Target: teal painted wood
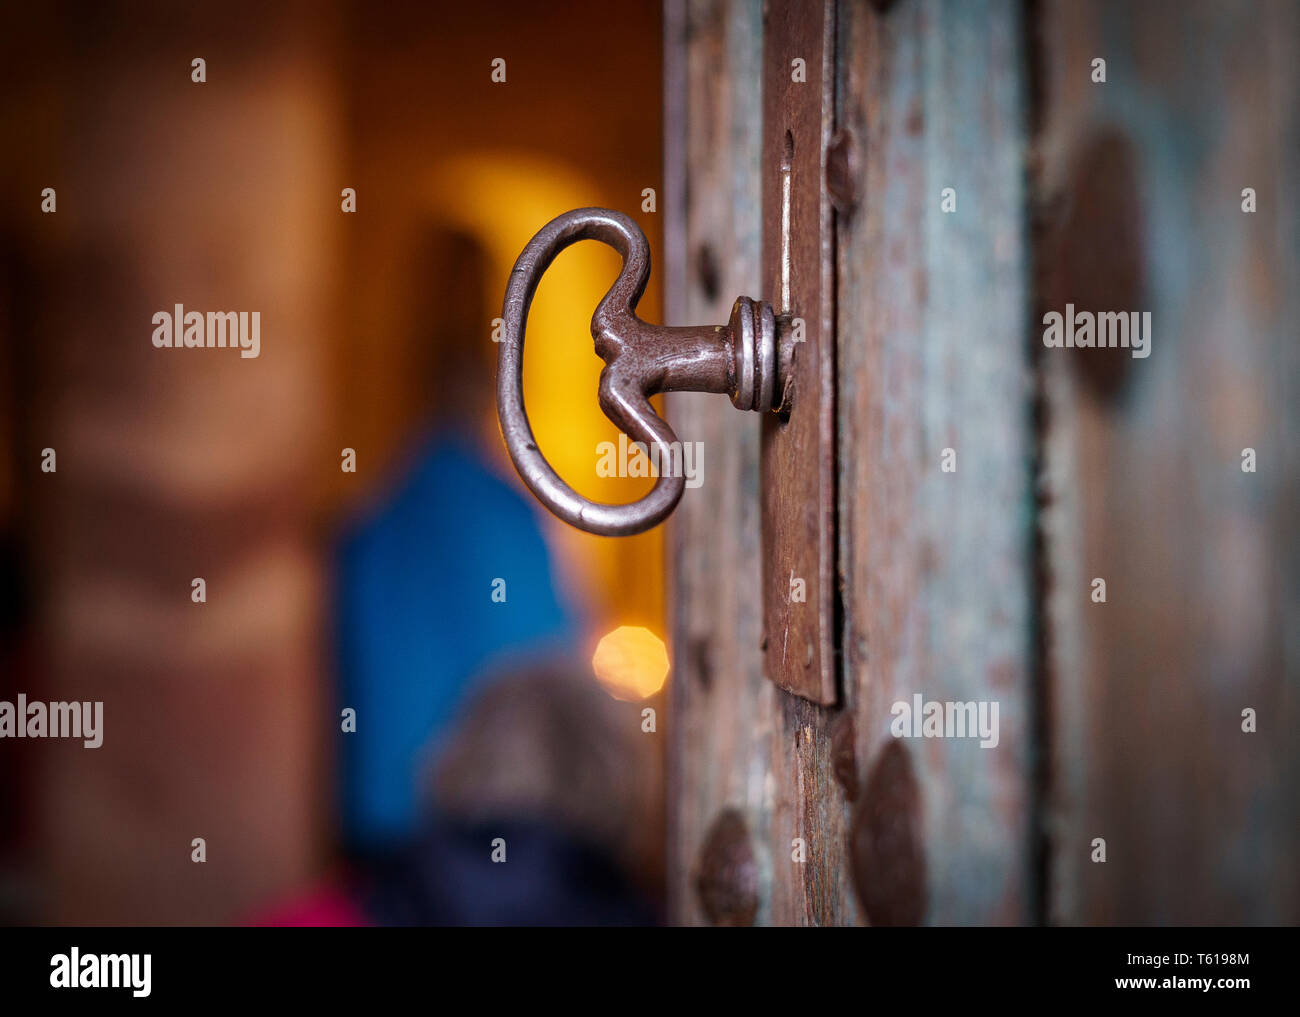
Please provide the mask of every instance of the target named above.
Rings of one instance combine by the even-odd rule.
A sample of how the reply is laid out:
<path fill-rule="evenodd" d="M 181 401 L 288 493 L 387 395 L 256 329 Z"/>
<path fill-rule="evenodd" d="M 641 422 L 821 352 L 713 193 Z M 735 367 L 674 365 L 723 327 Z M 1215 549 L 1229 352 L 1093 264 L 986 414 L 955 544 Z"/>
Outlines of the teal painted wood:
<path fill-rule="evenodd" d="M 1020 923 L 1033 918 L 1032 673 L 1032 428 L 1026 327 L 1030 284 L 1024 163 L 1027 122 L 1024 43 L 1019 4 L 994 0 L 986 3 L 913 2 L 894 5 L 882 18 L 868 4 L 848 4 L 842 53 L 842 124 L 853 133 L 860 156 L 857 208 L 842 220 L 839 241 L 840 540 L 844 611 L 843 660 L 846 695 L 857 719 L 856 753 L 862 773 L 869 775 L 892 743 L 893 703 L 925 701 L 998 704 L 997 747 L 970 738 L 902 739 L 918 784 L 926 901 L 920 912 L 929 923 Z M 942 211 L 943 189 L 955 190 L 956 212 Z M 945 448 L 955 453 L 955 472 L 942 471 Z"/>
<path fill-rule="evenodd" d="M 1049 619 L 1053 757 L 1051 918 L 1070 923 L 1293 923 L 1300 919 L 1300 793 L 1300 663 L 1300 563 L 1295 539 L 1300 308 L 1300 226 L 1294 185 L 1300 177 L 1300 119 L 1297 115 L 1300 13 L 1294 4 L 1059 2 L 1044 5 L 1040 206 L 1044 211 L 1044 300 L 1099 306 L 1132 300 L 1152 313 L 1152 355 L 1128 362 L 1114 388 L 1085 362 L 1092 350 L 1042 350 L 1041 361 L 1049 404 L 1045 517 L 1052 581 Z M 1105 84 L 1092 83 L 1089 68 L 1097 56 L 1107 60 Z M 1092 579 L 1107 580 L 1106 604 L 1090 601 Z M 1106 840 L 1106 864 L 1090 861 L 1094 837 Z M 1257 473 L 1242 473 L 1245 447 L 1257 450 Z M 1244 708 L 1257 710 L 1257 733 L 1242 732 Z M 1256 189 L 1257 212 L 1242 212 L 1244 187 Z"/>
<path fill-rule="evenodd" d="M 685 395 L 669 400 L 678 433 L 707 441 L 712 463 L 707 497 L 682 506 L 672 524 L 675 637 L 672 869 L 675 917 L 706 921 L 695 887 L 703 844 L 720 811 L 734 807 L 748 824 L 756 861 L 758 922 L 840 924 L 866 921 L 850 857 L 852 825 L 889 734 L 890 705 L 902 697 L 998 701 L 1001 739 L 996 750 L 965 741 L 907 743 L 921 789 L 919 820 L 930 904 L 890 888 L 894 918 L 913 913 L 937 922 L 1022 920 L 1030 913 L 1028 764 L 1030 441 L 1025 317 L 1028 304 L 1023 183 L 1024 101 L 1017 6 L 1009 2 L 968 10 L 962 5 L 907 4 L 883 17 L 865 4 L 842 5 L 841 86 L 845 120 L 862 142 L 853 170 L 864 204 L 840 224 L 841 584 L 844 601 L 844 709 L 824 709 L 777 690 L 762 676 L 758 627 L 757 427 L 727 407 Z M 758 167 L 761 18 L 758 3 L 691 3 L 680 29 L 689 70 L 684 113 L 685 203 L 670 276 L 684 289 L 680 323 L 713 320 L 737 292 L 755 292 L 759 249 Z M 958 187 L 966 219 L 939 213 L 939 189 Z M 958 473 L 940 473 L 941 450 L 959 449 Z M 801 839 L 807 860 L 792 860 Z"/>
<path fill-rule="evenodd" d="M 1042 3 L 1028 26 L 1019 3 L 903 0 L 882 13 L 861 2 L 840 5 L 839 122 L 853 138 L 838 226 L 838 502 L 843 710 L 825 710 L 775 691 L 760 674 L 756 429 L 729 408 L 687 395 L 670 401 L 679 433 L 709 442 L 708 497 L 682 506 L 674 523 L 675 657 L 673 887 L 676 918 L 708 921 L 695 889 L 703 847 L 721 812 L 733 808 L 748 827 L 757 922 L 1295 922 L 1299 917 L 1300 751 L 1290 734 L 1300 721 L 1300 563 L 1295 543 L 1300 292 L 1300 226 L 1290 184 L 1300 177 L 1300 120 L 1296 112 L 1300 11 L 1282 3 L 1226 10 L 1215 4 Z M 678 324 L 720 319 L 735 292 L 754 292 L 758 268 L 759 14 L 757 3 L 683 3 L 679 44 L 687 62 L 676 274 Z M 1094 311 L 1152 311 L 1153 355 L 1043 348 L 1041 314 L 1069 302 Z M 926 701 L 998 703 L 998 747 L 963 738 L 894 739 L 891 707 L 918 694 Z M 1241 212 L 1242 187 L 1256 189 L 1258 212 Z M 807 841 L 808 861 L 790 862 L 792 838 Z M 1091 602 L 1093 578 L 1107 579 L 1107 603 Z M 1089 80 L 1095 57 L 1107 59 L 1107 83 Z M 1106 838 L 1107 862 L 1091 862 L 1094 838 Z M 1244 448 L 1256 449 L 1257 472 L 1241 472 Z M 1244 708 L 1257 711 L 1257 732 L 1240 730 Z M 942 211 L 943 188 L 955 189 L 956 212 Z M 956 473 L 941 470 L 943 449 L 956 453 Z M 911 769 L 917 814 L 905 814 Z"/>

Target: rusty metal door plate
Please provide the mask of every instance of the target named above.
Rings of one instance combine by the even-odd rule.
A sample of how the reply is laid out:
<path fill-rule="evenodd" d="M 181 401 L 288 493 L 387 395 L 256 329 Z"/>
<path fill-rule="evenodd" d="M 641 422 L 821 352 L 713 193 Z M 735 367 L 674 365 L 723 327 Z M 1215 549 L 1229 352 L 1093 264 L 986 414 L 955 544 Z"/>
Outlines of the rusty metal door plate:
<path fill-rule="evenodd" d="M 773 683 L 819 704 L 835 702 L 833 655 L 833 344 L 831 296 L 832 220 L 824 183 L 827 145 L 832 124 L 833 5 L 768 1 L 765 71 L 763 283 L 775 304 L 741 296 L 724 326 L 669 327 L 646 324 L 635 313 L 650 274 L 650 250 L 640 227 L 619 211 L 583 208 L 559 215 L 536 234 L 516 261 L 505 294 L 497 385 L 500 428 L 516 469 L 535 496 L 558 517 L 587 532 L 611 536 L 639 533 L 663 521 L 679 503 L 686 481 L 681 471 L 663 466 L 681 462 L 676 434 L 649 404 L 651 395 L 672 390 L 727 394 L 738 409 L 763 412 L 761 497 L 765 668 Z M 619 275 L 590 321 L 596 352 L 605 362 L 597 395 L 603 411 L 631 440 L 642 443 L 661 467 L 654 488 L 639 501 L 621 505 L 598 503 L 580 496 L 556 473 L 539 450 L 527 418 L 522 387 L 523 344 L 528 311 L 542 275 L 562 250 L 585 238 L 607 243 L 623 257 Z"/>
<path fill-rule="evenodd" d="M 822 705 L 836 702 L 833 619 L 835 579 L 833 215 L 827 188 L 827 154 L 834 125 L 834 3 L 830 0 L 767 0 L 764 31 L 763 222 L 762 280 L 765 291 L 774 297 L 778 318 L 789 322 L 795 348 L 788 380 L 794 390 L 794 406 L 789 414 L 768 416 L 763 422 L 760 489 L 763 538 L 764 643 L 767 675 L 779 686 Z"/>

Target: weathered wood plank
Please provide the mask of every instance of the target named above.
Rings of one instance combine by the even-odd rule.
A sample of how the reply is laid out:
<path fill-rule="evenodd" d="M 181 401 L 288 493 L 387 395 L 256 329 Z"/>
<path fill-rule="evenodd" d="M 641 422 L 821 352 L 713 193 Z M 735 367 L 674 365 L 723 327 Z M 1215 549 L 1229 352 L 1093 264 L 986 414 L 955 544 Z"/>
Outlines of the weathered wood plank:
<path fill-rule="evenodd" d="M 695 891 L 701 852 L 722 811 L 733 808 L 746 822 L 754 859 L 755 918 L 758 922 L 840 924 L 863 920 L 849 855 L 853 793 L 908 799 L 871 767 L 889 741 L 890 704 L 917 691 L 930 699 L 999 702 L 1001 745 L 985 750 L 970 741 L 908 743 L 904 751 L 918 781 L 924 864 L 935 905 L 926 911 L 922 890 L 888 867 L 899 860 L 863 835 L 861 857 L 887 863 L 864 879 L 890 882 L 876 920 L 1016 921 L 1030 914 L 1028 766 L 1030 440 L 1025 338 L 1026 281 L 1022 174 L 1024 98 L 1017 65 L 1021 42 L 1014 4 L 981 10 L 915 5 L 891 15 L 893 25 L 864 5 L 845 5 L 841 54 L 846 119 L 867 158 L 849 161 L 852 189 L 866 199 L 840 227 L 840 504 L 846 705 L 827 710 L 772 688 L 759 666 L 755 427 L 724 403 L 675 396 L 671 407 L 679 433 L 708 441 L 712 498 L 682 504 L 673 525 L 676 657 L 673 856 L 674 916 L 692 922 L 749 917 L 735 902 L 749 886 L 733 871 L 714 872 L 727 853 L 712 843 L 705 875 L 742 885 L 706 915 Z M 682 21 L 690 73 L 685 105 L 686 204 L 677 256 L 686 291 L 681 323 L 723 319 L 736 293 L 753 293 L 759 249 L 758 81 L 761 53 L 758 4 L 687 4 Z M 950 184 L 963 191 L 967 218 L 939 213 L 939 189 Z M 940 474 L 940 449 L 961 449 L 958 473 Z M 792 860 L 793 842 L 805 842 L 806 861 Z M 981 149 L 985 137 L 998 142 L 992 159 Z"/>
<path fill-rule="evenodd" d="M 1045 349 L 1039 351 L 1048 403 L 1044 523 L 1052 578 L 1049 628 L 1053 752 L 1051 919 L 1071 923 L 1292 923 L 1299 919 L 1300 766 L 1297 632 L 1296 468 L 1300 231 L 1293 188 L 1300 175 L 1300 121 L 1296 109 L 1300 14 L 1294 4 L 1056 2 L 1044 4 L 1040 205 L 1044 212 L 1042 307 L 1073 301 L 1081 310 L 1150 310 L 1153 336 L 1150 357 L 1133 360 L 1125 350 Z M 1241 710 L 1257 710 L 1258 733 L 1243 733 Z M 1091 862 L 1093 837 L 1106 840 L 1106 864 Z M 1242 449 L 1256 449 L 1257 473 L 1242 472 Z M 1242 212 L 1244 187 L 1256 189 L 1258 212 Z M 1108 583 L 1105 604 L 1090 599 L 1094 577 Z M 1106 59 L 1106 83 L 1092 82 L 1091 61 Z"/>
<path fill-rule="evenodd" d="M 700 856 L 711 825 L 726 808 L 734 808 L 743 817 L 760 874 L 757 921 L 769 921 L 770 864 L 765 844 L 772 816 L 771 747 L 773 692 L 761 672 L 761 615 L 758 503 L 758 426 L 753 414 L 740 414 L 725 400 L 703 395 L 672 394 L 668 401 L 671 422 L 683 440 L 703 441 L 707 466 L 702 489 L 683 501 L 670 523 L 674 670 L 670 786 L 670 903 L 674 920 L 690 923 L 708 922 L 695 888 Z M 685 88 L 683 143 L 687 176 L 683 193 L 668 193 L 670 278 L 682 281 L 669 287 L 677 302 L 669 306 L 670 324 L 726 321 L 736 295 L 758 293 L 760 247 L 759 178 L 761 47 L 761 9 L 757 0 L 682 2 L 669 3 L 667 50 L 682 53 L 686 82 L 666 81 L 666 89 Z"/>
<path fill-rule="evenodd" d="M 1025 133 L 1024 45 L 1017 3 L 992 0 L 985 3 L 916 2 L 894 5 L 883 16 L 870 4 L 844 4 L 840 125 L 852 135 L 857 207 L 839 221 L 839 522 L 845 696 L 856 719 L 856 767 L 865 791 L 859 805 L 858 882 L 869 902 L 867 920 L 1013 924 L 1033 918 L 1031 843 L 1031 421 L 1026 326 L 1028 279 L 1023 164 Z M 997 703 L 999 741 L 987 749 L 971 738 L 895 740 L 890 731 L 892 704 L 920 694 L 927 701 Z M 920 860 L 907 850 L 903 817 L 871 821 L 872 795 L 917 802 Z M 941 211 L 941 191 L 955 188 L 956 212 Z M 956 472 L 940 470 L 945 448 L 956 452 Z M 917 793 L 906 787 L 909 765 Z"/>
<path fill-rule="evenodd" d="M 670 406 L 678 433 L 706 442 L 710 469 L 705 484 L 711 496 L 682 503 L 673 523 L 675 650 L 672 871 L 672 914 L 680 921 L 754 921 L 773 924 L 842 924 L 855 918 L 844 858 L 847 807 L 832 774 L 830 725 L 835 714 L 779 690 L 764 677 L 761 652 L 760 541 L 757 497 L 759 420 L 708 397 L 673 396 Z M 684 241 L 675 247 L 685 258 L 685 300 L 681 322 L 724 321 L 736 294 L 759 294 L 762 4 L 750 3 L 691 3 L 684 10 L 685 51 L 689 69 L 685 115 L 686 202 L 671 202 L 684 217 Z M 754 859 L 748 869 L 735 863 L 738 837 Z M 697 889 L 702 876 L 712 889 L 705 909 Z M 803 839 L 804 861 L 793 860 L 795 839 Z"/>
<path fill-rule="evenodd" d="M 1283 189 L 1300 168 L 1295 6 L 1266 3 L 1247 16 L 1209 4 L 1044 3 L 1027 26 L 1011 0 L 972 4 L 922 0 L 888 6 L 841 4 L 839 123 L 850 135 L 839 221 L 838 416 L 842 712 L 826 711 L 768 688 L 758 668 L 754 431 L 726 406 L 688 397 L 673 400 L 678 426 L 710 441 L 712 500 L 683 506 L 675 526 L 677 701 L 674 879 L 676 917 L 705 920 L 692 884 L 706 840 L 714 882 L 737 892 L 711 900 L 715 918 L 776 922 L 1288 922 L 1300 915 L 1300 885 L 1292 861 L 1300 844 L 1300 750 L 1286 737 L 1297 722 L 1297 564 L 1293 528 L 1300 252 L 1294 199 Z M 751 291 L 757 259 L 759 13 L 752 4 L 680 4 L 680 40 L 691 70 L 683 117 L 686 182 L 676 257 L 681 321 L 721 320 L 733 295 Z M 1153 356 L 1042 349 L 1040 314 L 1069 302 L 1090 311 L 1152 311 Z M 890 707 L 917 694 L 928 701 L 997 703 L 999 746 L 985 749 L 972 739 L 895 740 Z M 740 878 L 734 821 L 714 825 L 727 808 L 746 824 L 755 864 Z M 808 840 L 808 862 L 789 862 L 792 837 Z M 1089 862 L 1093 837 L 1107 838 L 1107 864 Z M 1040 125 L 1033 160 L 1025 160 L 1032 112 Z M 1260 211 L 1243 213 L 1241 188 L 1254 187 Z M 1107 579 L 1108 603 L 1092 603 L 1092 579 Z M 1089 80 L 1094 57 L 1107 59 L 1107 83 Z M 1257 711 L 1257 734 L 1240 730 L 1244 708 Z M 1256 450 L 1257 473 L 1240 470 L 1244 448 Z M 942 188 L 954 187 L 956 210 L 942 211 Z M 941 470 L 943 449 L 956 453 L 956 472 Z M 1040 215 L 1030 255 L 1030 208 Z"/>

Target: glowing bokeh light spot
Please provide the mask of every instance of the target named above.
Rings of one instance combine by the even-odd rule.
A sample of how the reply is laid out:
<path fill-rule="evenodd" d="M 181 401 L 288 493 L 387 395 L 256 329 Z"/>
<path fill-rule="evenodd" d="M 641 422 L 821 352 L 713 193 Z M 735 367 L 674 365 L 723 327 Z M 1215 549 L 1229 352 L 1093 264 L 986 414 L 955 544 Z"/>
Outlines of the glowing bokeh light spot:
<path fill-rule="evenodd" d="M 603 636 L 598 643 L 592 659 L 593 670 L 597 678 L 609 693 L 617 699 L 631 701 L 644 699 L 659 691 L 663 686 L 669 670 L 669 660 L 664 642 L 649 629 L 639 626 L 620 626 Z"/>

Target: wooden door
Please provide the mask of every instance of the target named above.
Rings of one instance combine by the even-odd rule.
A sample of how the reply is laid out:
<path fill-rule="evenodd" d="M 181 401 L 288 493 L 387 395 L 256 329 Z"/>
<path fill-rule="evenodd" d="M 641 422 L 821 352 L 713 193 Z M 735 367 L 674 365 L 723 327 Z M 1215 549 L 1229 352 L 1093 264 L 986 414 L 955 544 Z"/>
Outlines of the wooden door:
<path fill-rule="evenodd" d="M 1288 733 L 1299 722 L 1295 452 L 1300 227 L 1288 184 L 1297 179 L 1297 7 L 1280 3 L 1236 9 L 1204 0 L 1180 3 L 844 0 L 826 4 L 835 28 L 835 328 L 837 705 L 821 707 L 774 687 L 763 674 L 759 428 L 719 399 L 681 393 L 668 398 L 675 430 L 709 446 L 708 498 L 685 499 L 669 526 L 675 672 L 670 781 L 670 902 L 676 921 L 719 924 L 1266 923 L 1300 919 L 1300 890 L 1292 862 L 1300 839 L 1300 750 Z M 666 9 L 667 312 L 670 325 L 725 320 L 734 294 L 761 292 L 764 5 L 758 0 L 670 0 Z M 1148 350 L 1047 347 L 1044 316 L 1066 308 L 1151 312 Z M 899 736 L 900 706 L 916 704 L 997 704 L 997 738 Z"/>

